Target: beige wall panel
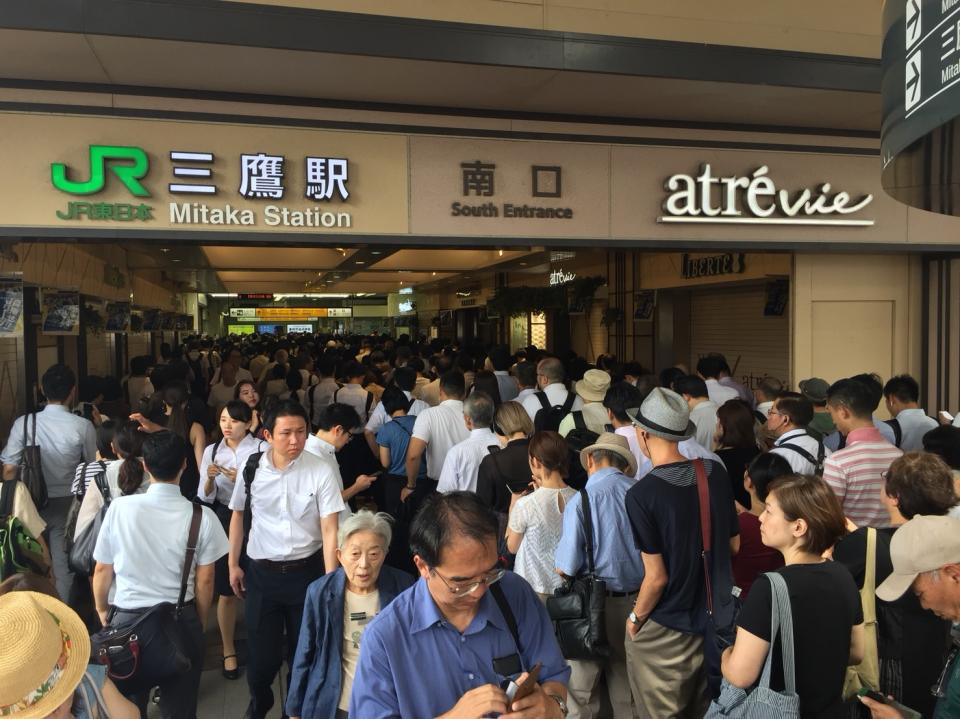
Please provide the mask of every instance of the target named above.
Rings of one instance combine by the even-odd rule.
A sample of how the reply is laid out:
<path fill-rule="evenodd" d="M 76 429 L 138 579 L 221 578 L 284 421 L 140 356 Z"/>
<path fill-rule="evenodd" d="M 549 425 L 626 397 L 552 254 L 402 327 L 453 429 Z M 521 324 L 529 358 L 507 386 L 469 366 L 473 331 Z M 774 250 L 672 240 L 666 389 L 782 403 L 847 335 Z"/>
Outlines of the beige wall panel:
<path fill-rule="evenodd" d="M 611 231 L 615 239 L 648 235 L 665 240 L 709 242 L 715 240 L 735 242 L 747 248 L 752 242 L 855 243 L 870 242 L 881 243 L 905 242 L 906 236 L 906 208 L 885 194 L 881 188 L 876 158 L 851 156 L 825 158 L 821 155 L 792 153 L 617 146 L 612 149 Z M 868 194 L 873 196 L 871 203 L 854 215 L 830 215 L 831 218 L 874 220 L 875 225 L 867 227 L 819 227 L 761 224 L 677 224 L 657 223 L 663 213 L 662 204 L 670 194 L 663 185 L 675 173 L 697 177 L 702 163 L 710 163 L 713 177 L 732 176 L 748 177 L 758 168 L 766 165 L 777 190 L 787 190 L 791 201 L 806 187 L 816 194 L 821 183 L 830 182 L 833 193 L 846 191 L 854 202 Z"/>
<path fill-rule="evenodd" d="M 318 209 L 323 211 L 352 213 L 351 226 L 337 228 L 337 232 L 400 233 L 407 232 L 407 199 L 406 140 L 405 136 L 223 124 L 202 124 L 161 120 L 117 119 L 0 113 L 0 152 L 13 167 L 0 176 L 0 194 L 4 199 L 4 225 L 21 226 L 42 225 L 112 229 L 174 229 L 178 230 L 304 232 L 306 228 L 281 225 L 267 226 L 264 208 L 270 204 L 294 210 Z M 86 180 L 89 174 L 88 144 L 140 146 L 149 154 L 150 169 L 142 184 L 152 193 L 148 198 L 134 198 L 116 178 L 110 177 L 103 192 L 85 197 L 65 194 L 51 186 L 50 163 L 65 162 L 70 169 L 70 178 Z M 282 200 L 245 200 L 240 194 L 240 154 L 261 152 L 286 156 L 285 194 Z M 170 195 L 166 187 L 174 180 L 170 150 L 214 152 L 213 179 L 220 193 L 216 196 Z M 305 156 L 347 157 L 350 163 L 347 201 L 315 202 L 305 197 Z M 154 208 L 154 220 L 127 222 L 96 220 L 64 221 L 56 216 L 72 200 L 145 204 Z M 254 210 L 256 223 L 252 226 L 171 223 L 170 203 L 203 202 L 209 206 Z M 324 228 L 309 228 L 313 234 L 325 232 Z"/>
<path fill-rule="evenodd" d="M 797 254 L 795 258 L 795 272 L 791 299 L 794 319 L 793 332 L 794 356 L 793 385 L 806 377 L 819 376 L 831 382 L 858 372 L 877 372 L 886 381 L 891 375 L 906 372 L 918 377 L 920 372 L 920 287 L 919 262 L 912 258 L 890 255 L 815 255 Z"/>
<path fill-rule="evenodd" d="M 449 235 L 565 236 L 606 237 L 609 230 L 609 148 L 568 143 L 475 140 L 423 137 L 412 137 L 410 141 L 411 161 L 411 229 L 414 234 Z M 490 196 L 464 195 L 461 163 L 478 161 L 494 164 L 494 194 Z M 561 198 L 533 197 L 532 165 L 561 166 Z M 574 212 L 571 219 L 505 218 L 504 203 L 550 208 L 569 208 Z M 452 205 L 457 202 L 474 207 L 492 203 L 497 206 L 499 217 L 452 216 Z"/>
<path fill-rule="evenodd" d="M 139 333 L 131 333 L 127 335 L 128 349 L 128 355 L 130 358 L 150 354 L 150 334 L 145 332 Z M 123 369 L 125 374 L 129 367 Z"/>
<path fill-rule="evenodd" d="M 86 338 L 87 354 L 87 371 L 90 376 L 105 376 L 113 373 L 112 366 L 113 361 L 112 354 L 113 350 L 112 335 L 105 333 L 96 334 L 88 331 Z"/>

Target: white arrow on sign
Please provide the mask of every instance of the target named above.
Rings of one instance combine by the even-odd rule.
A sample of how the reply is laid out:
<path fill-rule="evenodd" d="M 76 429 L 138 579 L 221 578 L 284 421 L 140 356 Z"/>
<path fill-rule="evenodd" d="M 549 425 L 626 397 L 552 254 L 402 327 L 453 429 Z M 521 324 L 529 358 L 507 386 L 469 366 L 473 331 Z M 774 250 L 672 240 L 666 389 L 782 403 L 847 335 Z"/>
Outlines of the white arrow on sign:
<path fill-rule="evenodd" d="M 908 49 L 919 39 L 922 29 L 920 0 L 908 0 L 906 8 L 906 17 L 905 26 L 906 32 L 905 45 L 905 49 Z"/>
<path fill-rule="evenodd" d="M 910 56 L 907 60 L 905 68 L 905 110 L 908 111 L 919 102 L 921 94 L 921 51 L 917 50 L 914 54 Z"/>

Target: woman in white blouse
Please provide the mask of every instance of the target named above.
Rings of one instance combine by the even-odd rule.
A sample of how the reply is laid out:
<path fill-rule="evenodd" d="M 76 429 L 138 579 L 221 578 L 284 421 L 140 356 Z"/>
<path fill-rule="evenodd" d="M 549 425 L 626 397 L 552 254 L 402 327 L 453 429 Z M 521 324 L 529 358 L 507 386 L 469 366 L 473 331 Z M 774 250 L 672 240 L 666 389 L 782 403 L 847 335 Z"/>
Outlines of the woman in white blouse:
<path fill-rule="evenodd" d="M 219 439 L 205 448 L 201 458 L 200 469 L 201 481 L 198 494 L 200 500 L 211 505 L 228 535 L 231 515 L 228 505 L 237 480 L 242 481 L 243 469 L 250 455 L 261 450 L 261 441 L 254 438 L 249 432 L 253 417 L 253 410 L 244 400 L 232 400 L 220 409 L 218 415 Z M 216 562 L 214 590 L 219 597 L 217 604 L 217 615 L 223 646 L 223 676 L 228 679 L 238 679 L 239 673 L 234 637 L 239 601 L 230 586 L 227 559 L 226 555 Z"/>
<path fill-rule="evenodd" d="M 516 553 L 515 572 L 525 578 L 542 599 L 553 594 L 562 582 L 561 578 L 555 571 L 555 554 L 562 532 L 563 512 L 567 502 L 576 492 L 565 484 L 569 463 L 569 451 L 566 441 L 557 432 L 543 431 L 533 435 L 529 442 L 528 455 L 534 490 L 530 494 L 513 493 L 506 536 L 508 550 Z"/>

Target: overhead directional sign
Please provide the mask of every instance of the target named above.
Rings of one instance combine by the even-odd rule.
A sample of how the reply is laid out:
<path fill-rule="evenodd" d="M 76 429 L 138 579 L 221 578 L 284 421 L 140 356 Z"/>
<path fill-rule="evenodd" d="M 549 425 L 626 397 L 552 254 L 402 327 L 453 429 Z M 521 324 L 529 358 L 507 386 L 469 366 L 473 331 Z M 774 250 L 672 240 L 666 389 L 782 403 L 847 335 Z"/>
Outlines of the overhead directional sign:
<path fill-rule="evenodd" d="M 953 125 L 960 114 L 960 0 L 890 0 L 884 4 L 884 38 L 882 54 L 883 71 L 882 90 L 883 115 L 881 132 L 882 182 L 884 189 L 895 198 L 916 207 L 948 214 L 960 214 L 960 189 L 952 179 L 960 176 L 960 158 L 952 146 Z"/>

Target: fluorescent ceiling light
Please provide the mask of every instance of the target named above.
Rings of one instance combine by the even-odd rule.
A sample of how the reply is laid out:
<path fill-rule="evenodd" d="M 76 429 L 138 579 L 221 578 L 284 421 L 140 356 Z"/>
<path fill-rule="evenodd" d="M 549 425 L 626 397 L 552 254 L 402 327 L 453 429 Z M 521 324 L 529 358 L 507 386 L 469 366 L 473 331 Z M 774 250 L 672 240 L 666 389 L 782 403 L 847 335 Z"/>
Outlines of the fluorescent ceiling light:
<path fill-rule="evenodd" d="M 350 297 L 350 294 L 346 293 L 279 293 L 274 295 L 274 301 L 278 301 L 289 298 L 293 299 L 312 298 L 322 299 L 325 298 L 337 298 L 342 299 Z"/>
<path fill-rule="evenodd" d="M 209 296 L 215 298 L 234 298 L 238 297 L 238 293 L 210 293 Z"/>

